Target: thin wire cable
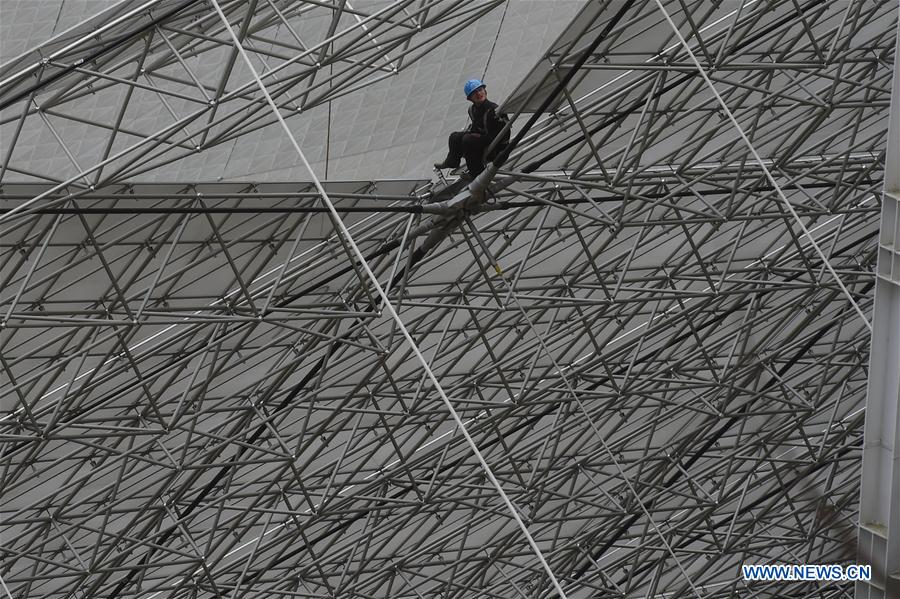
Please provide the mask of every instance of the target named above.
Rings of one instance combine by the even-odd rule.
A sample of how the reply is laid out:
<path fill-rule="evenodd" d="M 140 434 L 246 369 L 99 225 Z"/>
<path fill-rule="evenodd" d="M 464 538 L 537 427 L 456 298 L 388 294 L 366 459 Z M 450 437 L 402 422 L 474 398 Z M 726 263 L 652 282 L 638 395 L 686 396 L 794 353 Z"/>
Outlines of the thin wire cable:
<path fill-rule="evenodd" d="M 486 79 L 486 75 L 495 49 L 501 33 L 503 24 L 509 7 L 509 0 L 506 0 L 506 3 L 498 27 L 497 33 L 491 47 L 488 58 L 487 58 L 482 76 L 482 80 Z"/>
<path fill-rule="evenodd" d="M 217 0 L 211 0 L 212 5 L 218 14 L 230 36 L 236 49 L 241 56 L 275 116 L 310 175 L 315 186 L 319 192 L 322 200 L 329 210 L 332 221 L 349 246 L 355 258 L 373 285 L 386 309 L 410 347 L 480 464 L 485 475 L 495 488 L 538 559 L 556 591 L 562 599 L 568 599 L 551 568 L 521 518 L 468 431 L 463 421 L 453 406 L 425 358 L 387 297 L 380 283 L 357 246 L 299 145 L 280 113 L 275 103 L 246 53 Z"/>

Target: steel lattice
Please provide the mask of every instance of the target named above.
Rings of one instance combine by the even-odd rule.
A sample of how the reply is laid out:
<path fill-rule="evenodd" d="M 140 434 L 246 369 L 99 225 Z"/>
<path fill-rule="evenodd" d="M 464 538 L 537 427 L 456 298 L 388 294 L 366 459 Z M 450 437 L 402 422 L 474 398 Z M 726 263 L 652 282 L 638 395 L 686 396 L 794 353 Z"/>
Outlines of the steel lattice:
<path fill-rule="evenodd" d="M 30 176 L 37 182 L 3 183 L 0 251 L 2 380 L 0 574 L 10 597 L 542 597 L 554 594 L 543 558 L 568 597 L 846 597 L 849 585 L 742 582 L 740 563 L 853 561 L 874 262 L 896 24 L 896 3 L 864 1 L 672 2 L 591 2 L 523 83 L 510 106 L 533 110 L 600 31 L 608 32 L 575 78 L 502 166 L 486 199 L 464 214 L 446 210 L 442 184 L 424 181 L 326 182 L 323 188 L 536 544 L 530 547 L 347 243 L 312 183 L 138 183 L 135 176 L 275 121 L 208 4 L 168 2 L 154 8 L 174 14 L 153 24 L 143 12 L 121 20 L 122 42 L 85 68 L 64 55 L 34 68 L 66 72 L 47 87 L 3 76 L 4 171 Z M 223 10 L 267 73 L 261 78 L 284 115 L 346 92 L 415 56 L 499 2 L 408 2 L 385 3 L 378 17 L 341 12 L 342 3 L 222 2 Z M 15 132 L 51 125 L 64 115 L 103 130 L 107 145 L 76 148 L 52 133 L 72 172 L 35 172 L 17 158 Z M 289 24 L 314 10 L 353 20 L 344 45 L 324 45 L 318 62 L 301 59 L 315 43 L 283 41 Z M 158 134 L 124 118 L 131 93 L 164 96 L 177 117 Z M 121 95 L 118 124 L 92 119 L 90 85 Z M 192 84 L 178 57 L 202 52 L 214 70 Z M 154 64 L 146 85 L 125 81 L 139 64 Z M 674 34 L 667 15 L 685 38 L 708 82 Z M 259 36 L 284 53 L 265 58 Z"/>

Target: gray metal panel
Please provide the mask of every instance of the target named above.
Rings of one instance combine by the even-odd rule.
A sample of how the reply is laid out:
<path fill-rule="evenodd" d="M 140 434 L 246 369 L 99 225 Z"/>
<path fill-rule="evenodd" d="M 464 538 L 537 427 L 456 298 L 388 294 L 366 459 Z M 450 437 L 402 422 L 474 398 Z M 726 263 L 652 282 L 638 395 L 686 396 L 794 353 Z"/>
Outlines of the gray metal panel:
<path fill-rule="evenodd" d="M 3 66 L 4 98 L 11 103 L 0 117 L 0 155 L 10 153 L 1 180 L 74 182 L 82 171 L 97 172 L 96 164 L 106 156 L 123 155 L 102 168 L 103 183 L 124 179 L 199 178 L 211 180 L 281 170 L 288 166 L 276 142 L 263 129 L 275 119 L 263 111 L 242 61 L 232 61 L 229 43 L 205 4 L 161 0 L 147 4 L 155 12 L 124 18 L 136 5 L 120 4 Z M 335 105 L 333 112 L 334 142 L 349 154 L 408 143 L 395 138 L 389 129 L 406 126 L 430 139 L 441 135 L 419 124 L 428 114 L 437 128 L 443 113 L 429 111 L 430 96 L 421 97 L 407 122 L 398 126 L 382 111 L 384 95 L 406 87 L 412 92 L 414 80 L 400 78 L 444 39 L 477 39 L 479 48 L 495 37 L 496 25 L 485 28 L 479 22 L 489 17 L 499 23 L 501 0 L 441 1 L 432 6 L 383 0 L 348 4 L 263 2 L 248 17 L 246 4 L 226 3 L 231 21 L 247 25 L 247 47 L 257 67 L 262 68 L 306 147 L 324 158 L 328 124 L 321 109 L 331 100 L 348 98 L 348 104 Z M 383 83 L 374 97 L 352 99 L 368 85 Z M 235 142 L 245 136 L 254 153 L 234 154 Z M 153 18 L 176 11 L 157 25 Z M 234 171 L 227 165 L 231 157 L 238 158 Z M 435 73 L 422 71 L 430 85 Z M 50 83 L 33 88 L 45 76 Z M 133 31 L 135 35 L 124 41 L 119 38 Z M 339 119 L 352 111 L 352 119 Z"/>
<path fill-rule="evenodd" d="M 492 98 L 503 99 L 585 0 L 521 0 L 496 9 L 458 33 L 447 42 L 394 76 L 331 102 L 330 132 L 326 123 L 327 103 L 290 118 L 295 134 L 316 164 L 320 176 L 326 177 L 324 157 L 327 139 L 329 159 L 327 178 L 343 179 L 429 176 L 431 164 L 445 152 L 447 133 L 465 126 L 467 104 L 459 89 L 468 77 L 486 75 Z M 240 151 L 235 151 L 236 140 L 195 155 L 187 155 L 174 164 L 141 174 L 141 181 L 189 180 L 242 180 L 309 179 L 283 151 L 277 129 L 270 127 L 242 136 Z M 43 123 L 28 121 L 17 145 L 16 155 L 31 173 L 72 173 L 73 166 Z M 129 101 L 128 123 L 132 129 L 150 134 L 173 122 L 155 94 L 137 90 Z M 66 143 L 79 144 L 79 162 L 95 159 L 105 140 L 105 132 L 50 116 L 51 120 Z M 79 103 L 78 116 L 109 121 L 119 105 L 121 95 L 100 93 Z M 185 60 L 203 82 L 213 86 L 223 56 L 209 52 Z M 38 5 L 49 9 L 49 3 L 11 2 L 4 23 L 11 33 L 32 31 L 24 13 L 23 22 L 13 27 L 18 9 L 31 15 Z M 60 24 L 77 13 L 84 16 L 90 3 L 68 1 L 64 4 Z M 328 25 L 312 13 L 301 22 L 313 32 Z M 371 10 L 387 3 L 351 3 L 356 8 Z M 14 172 L 5 175 L 4 180 L 30 180 L 26 175 Z M 179 115 L 191 107 L 168 99 Z M 40 38 L 40 28 L 30 38 L 32 47 Z M 95 153 L 82 159 L 80 147 Z M 11 137 L 10 127 L 3 134 Z"/>

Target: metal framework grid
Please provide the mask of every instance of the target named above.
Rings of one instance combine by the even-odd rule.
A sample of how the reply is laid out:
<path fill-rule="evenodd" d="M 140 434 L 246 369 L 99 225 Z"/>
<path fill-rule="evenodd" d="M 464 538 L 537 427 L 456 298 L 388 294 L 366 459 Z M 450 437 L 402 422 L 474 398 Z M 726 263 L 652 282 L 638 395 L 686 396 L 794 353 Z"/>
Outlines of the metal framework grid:
<path fill-rule="evenodd" d="M 590 2 L 526 80 L 509 106 L 529 112 L 552 99 L 552 110 L 518 131 L 525 134 L 483 198 L 477 184 L 448 201 L 460 184 L 388 181 L 266 184 L 138 183 L 135 177 L 275 122 L 307 162 L 283 118 L 391 73 L 500 2 L 380 2 L 371 14 L 341 2 L 211 2 L 125 4 L 0 70 L 2 153 L 0 236 L 2 415 L 0 419 L 0 591 L 11 597 L 733 597 L 847 597 L 852 584 L 746 583 L 739 576 L 740 563 L 855 562 L 863 410 L 897 3 L 864 1 Z M 39 130 L 69 164 L 40 171 L 16 150 Z M 153 101 L 168 123 L 150 128 L 128 106 Z M 301 27 L 317 11 L 332 25 L 313 38 Z M 118 111 L 97 111 L 102 93 L 115 94 Z M 552 93 L 566 74 L 575 74 L 559 95 Z"/>

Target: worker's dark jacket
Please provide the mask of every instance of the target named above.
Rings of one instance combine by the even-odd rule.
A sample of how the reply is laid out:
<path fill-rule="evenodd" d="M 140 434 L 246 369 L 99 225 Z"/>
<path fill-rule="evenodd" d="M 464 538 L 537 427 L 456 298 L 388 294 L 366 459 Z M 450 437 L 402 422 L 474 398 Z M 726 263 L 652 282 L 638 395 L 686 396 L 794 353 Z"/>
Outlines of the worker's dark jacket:
<path fill-rule="evenodd" d="M 479 105 L 471 104 L 468 111 L 471 122 L 467 131 L 471 133 L 478 133 L 486 138 L 485 146 L 489 145 L 497 136 L 509 120 L 506 114 L 498 111 L 499 106 L 488 100 L 486 100 Z M 510 137 L 510 133 L 508 130 L 504 135 L 501 141 L 497 146 L 491 156 L 486 157 L 489 159 L 498 153 L 508 142 Z"/>

